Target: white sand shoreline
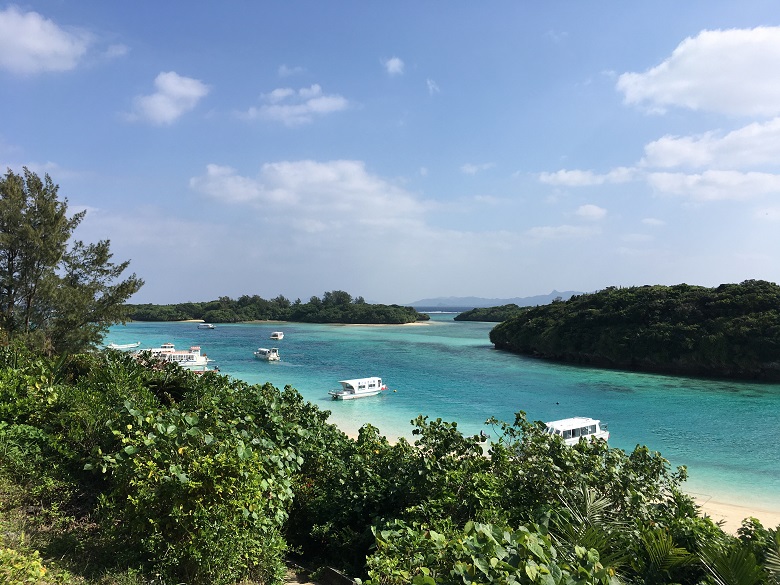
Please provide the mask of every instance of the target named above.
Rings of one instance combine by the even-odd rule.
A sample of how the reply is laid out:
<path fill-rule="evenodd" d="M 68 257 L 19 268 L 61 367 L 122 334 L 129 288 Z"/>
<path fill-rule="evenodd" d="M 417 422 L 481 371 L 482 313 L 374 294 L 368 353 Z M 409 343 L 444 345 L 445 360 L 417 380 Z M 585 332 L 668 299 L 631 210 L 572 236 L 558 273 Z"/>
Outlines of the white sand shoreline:
<path fill-rule="evenodd" d="M 696 502 L 700 507 L 702 515 L 707 515 L 716 523 L 722 522 L 722 527 L 725 532 L 732 534 L 736 534 L 744 519 L 752 517 L 757 518 L 765 528 L 777 528 L 780 524 L 780 510 L 761 505 L 739 504 L 727 501 L 721 496 L 716 497 L 712 495 L 692 492 L 687 492 Z"/>

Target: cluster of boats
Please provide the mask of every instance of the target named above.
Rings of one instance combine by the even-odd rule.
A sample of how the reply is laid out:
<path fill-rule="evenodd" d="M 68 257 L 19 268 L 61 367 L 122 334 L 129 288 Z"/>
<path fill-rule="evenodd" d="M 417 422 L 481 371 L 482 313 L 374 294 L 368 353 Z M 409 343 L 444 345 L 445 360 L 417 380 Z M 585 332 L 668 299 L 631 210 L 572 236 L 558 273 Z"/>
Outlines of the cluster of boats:
<path fill-rule="evenodd" d="M 550 435 L 559 436 L 566 445 L 575 445 L 581 440 L 601 439 L 607 441 L 610 435 L 607 424 L 597 419 L 582 417 L 572 417 L 545 423 L 545 432 Z M 159 347 L 146 350 L 138 350 L 141 342 L 125 344 L 110 343 L 106 347 L 116 350 L 137 350 L 136 355 L 146 351 L 161 361 L 175 363 L 186 369 L 201 373 L 209 370 L 208 363 L 212 361 L 201 350 L 201 346 L 192 346 L 187 350 L 177 350 L 173 343 L 164 343 Z M 327 392 L 333 400 L 348 400 L 378 395 L 388 389 L 380 377 L 373 376 L 364 378 L 343 380 L 339 381 L 341 388 Z M 255 358 L 267 361 L 281 361 L 278 348 L 259 348 L 253 352 Z M 269 339 L 281 340 L 285 337 L 283 331 L 274 331 Z M 204 323 L 197 326 L 206 329 L 213 329 L 214 325 Z"/>
<path fill-rule="evenodd" d="M 260 347 L 252 353 L 258 359 L 269 361 L 280 361 L 280 357 L 278 348 L 266 348 Z M 275 331 L 270 335 L 270 339 L 275 340 L 282 340 L 285 334 L 281 331 Z"/>
<path fill-rule="evenodd" d="M 213 361 L 209 359 L 207 355 L 201 352 L 201 346 L 192 346 L 187 350 L 176 350 L 174 343 L 163 343 L 160 347 L 145 349 L 137 349 L 142 345 L 138 342 L 136 343 L 122 344 L 111 343 L 106 346 L 109 349 L 122 351 L 135 350 L 134 354 L 138 356 L 145 353 L 149 353 L 154 358 L 164 363 L 175 363 L 188 370 L 200 373 L 209 371 L 208 364 Z"/>

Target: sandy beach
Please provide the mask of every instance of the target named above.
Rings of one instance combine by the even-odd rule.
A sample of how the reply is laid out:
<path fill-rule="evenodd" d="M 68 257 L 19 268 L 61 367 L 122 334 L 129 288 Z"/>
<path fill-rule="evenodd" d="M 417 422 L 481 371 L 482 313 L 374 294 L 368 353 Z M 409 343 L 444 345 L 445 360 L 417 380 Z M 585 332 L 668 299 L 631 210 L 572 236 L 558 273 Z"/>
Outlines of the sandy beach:
<path fill-rule="evenodd" d="M 730 503 L 714 499 L 710 496 L 704 494 L 690 493 L 700 507 L 702 515 L 707 515 L 717 523 L 722 521 L 722 529 L 731 534 L 736 534 L 745 518 L 754 517 L 758 519 L 765 528 L 775 528 L 780 526 L 780 510 L 774 510 L 753 506 Z"/>

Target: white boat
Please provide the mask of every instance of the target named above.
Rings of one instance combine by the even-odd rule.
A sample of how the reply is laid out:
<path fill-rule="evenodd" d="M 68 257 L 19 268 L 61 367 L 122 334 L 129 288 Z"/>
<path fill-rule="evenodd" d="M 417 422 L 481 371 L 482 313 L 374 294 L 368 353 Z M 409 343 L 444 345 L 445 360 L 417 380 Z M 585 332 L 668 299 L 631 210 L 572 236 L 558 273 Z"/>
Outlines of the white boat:
<path fill-rule="evenodd" d="M 198 325 L 198 329 L 214 329 L 216 328 L 215 325 L 208 323 L 202 323 Z"/>
<path fill-rule="evenodd" d="M 277 332 L 272 332 L 270 339 L 277 340 L 282 340 L 284 337 L 284 333 L 280 331 L 275 331 Z"/>
<path fill-rule="evenodd" d="M 175 363 L 186 369 L 197 370 L 205 368 L 210 360 L 206 355 L 201 353 L 201 346 L 192 346 L 187 350 L 177 350 L 173 343 L 164 343 L 158 348 L 153 348 L 144 351 L 150 351 L 152 356 L 167 362 Z"/>
<path fill-rule="evenodd" d="M 388 388 L 382 383 L 382 379 L 378 377 L 369 377 L 367 378 L 338 381 L 342 386 L 341 390 L 328 391 L 329 395 L 335 400 L 346 400 L 377 395 Z"/>
<path fill-rule="evenodd" d="M 549 434 L 561 436 L 567 445 L 575 445 L 582 439 L 589 440 L 598 439 L 609 440 L 609 432 L 606 424 L 597 419 L 582 417 L 573 417 L 545 423 L 546 427 L 545 432 Z"/>
<path fill-rule="evenodd" d="M 268 349 L 264 348 L 259 348 L 253 352 L 255 357 L 259 359 L 270 361 L 279 361 L 280 357 L 277 348 L 272 348 Z"/>
<path fill-rule="evenodd" d="M 122 344 L 110 343 L 106 347 L 110 349 L 120 350 L 124 350 L 133 349 L 138 347 L 142 344 L 139 342 L 134 343 Z"/>

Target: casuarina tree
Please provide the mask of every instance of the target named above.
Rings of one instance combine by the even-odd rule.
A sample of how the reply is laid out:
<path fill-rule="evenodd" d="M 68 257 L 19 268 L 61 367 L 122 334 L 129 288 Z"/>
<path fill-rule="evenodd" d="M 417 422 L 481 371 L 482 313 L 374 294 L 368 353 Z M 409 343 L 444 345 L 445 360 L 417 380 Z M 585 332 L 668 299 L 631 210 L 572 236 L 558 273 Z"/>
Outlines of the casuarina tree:
<path fill-rule="evenodd" d="M 9 169 L 0 180 L 0 336 L 8 340 L 19 339 L 52 353 L 81 351 L 98 343 L 109 326 L 126 319 L 125 301 L 143 286 L 143 281 L 134 274 L 119 280 L 130 262 L 113 263 L 108 239 L 91 244 L 71 240 L 74 231 L 86 215 L 84 211 L 67 216 L 67 199 L 58 199 L 58 188 L 47 174 L 43 179 L 25 167 L 21 176 Z"/>

